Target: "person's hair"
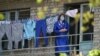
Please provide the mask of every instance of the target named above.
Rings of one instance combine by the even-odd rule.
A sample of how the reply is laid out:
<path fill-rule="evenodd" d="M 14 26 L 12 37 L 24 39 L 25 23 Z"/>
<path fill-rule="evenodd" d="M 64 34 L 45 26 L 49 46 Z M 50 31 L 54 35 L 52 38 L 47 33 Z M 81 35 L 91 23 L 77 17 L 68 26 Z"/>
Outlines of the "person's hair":
<path fill-rule="evenodd" d="M 62 13 L 62 14 L 61 14 L 58 16 L 58 21 L 60 21 L 61 18 L 61 16 L 64 16 L 64 18 L 65 18 L 65 14 Z M 64 19 L 65 20 L 65 19 Z"/>

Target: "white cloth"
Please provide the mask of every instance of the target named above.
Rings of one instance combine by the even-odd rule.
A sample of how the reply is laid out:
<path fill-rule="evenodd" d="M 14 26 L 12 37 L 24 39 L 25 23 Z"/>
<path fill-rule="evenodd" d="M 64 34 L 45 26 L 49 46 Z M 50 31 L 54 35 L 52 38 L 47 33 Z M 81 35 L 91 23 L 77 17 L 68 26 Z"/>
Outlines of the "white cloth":
<path fill-rule="evenodd" d="M 57 23 L 58 17 L 59 16 L 54 16 L 56 17 L 51 17 L 47 19 L 46 18 L 47 30 L 48 33 L 52 33 L 53 31 L 54 25 L 56 21 Z"/>
<path fill-rule="evenodd" d="M 78 9 L 72 9 L 74 10 L 69 10 L 65 13 L 66 15 L 71 17 L 75 17 L 78 12 Z"/>

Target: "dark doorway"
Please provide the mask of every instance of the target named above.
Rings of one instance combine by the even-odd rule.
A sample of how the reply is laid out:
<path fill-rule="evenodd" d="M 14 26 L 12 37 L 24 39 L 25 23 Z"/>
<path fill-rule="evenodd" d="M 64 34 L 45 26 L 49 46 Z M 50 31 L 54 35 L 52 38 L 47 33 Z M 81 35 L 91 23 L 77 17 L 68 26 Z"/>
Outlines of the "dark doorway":
<path fill-rule="evenodd" d="M 80 20 L 76 23 L 75 24 L 75 19 L 71 17 L 67 17 L 69 18 L 68 21 L 70 25 L 69 34 L 69 35 L 74 34 L 79 34 L 80 32 Z M 75 47 L 78 51 L 79 50 L 79 46 L 76 44 L 79 44 L 79 35 L 72 35 L 74 36 L 69 36 L 70 41 L 70 45 L 74 45 L 76 46 L 72 46 L 71 49 L 72 51 Z M 66 12 L 68 10 L 78 9 L 78 13 L 80 13 L 80 4 L 76 3 L 72 3 L 74 4 L 66 4 L 64 5 L 65 11 Z M 78 53 L 78 52 L 77 51 L 77 53 Z"/>

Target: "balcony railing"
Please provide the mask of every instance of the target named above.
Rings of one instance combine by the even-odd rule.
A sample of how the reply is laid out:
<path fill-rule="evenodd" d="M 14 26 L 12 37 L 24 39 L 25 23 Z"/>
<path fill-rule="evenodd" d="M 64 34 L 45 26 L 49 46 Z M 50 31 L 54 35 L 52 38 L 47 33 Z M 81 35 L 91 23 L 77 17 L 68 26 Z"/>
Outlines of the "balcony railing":
<path fill-rule="evenodd" d="M 49 45 L 46 47 L 42 47 L 42 45 L 43 41 L 40 41 L 40 46 L 36 48 L 34 46 L 35 42 L 33 42 L 35 41 L 31 42 L 28 40 L 29 41 L 28 45 L 29 43 L 31 47 L 28 46 L 27 48 L 21 47 L 23 48 L 17 49 L 4 50 L 0 51 L 0 56 L 55 56 L 55 53 L 58 53 L 66 52 L 64 53 L 68 52 L 70 56 L 72 56 L 74 54 L 75 55 L 76 53 L 76 55 L 80 53 L 81 52 L 85 55 L 87 55 L 88 51 L 89 51 L 94 48 L 94 44 L 95 45 L 99 48 L 100 48 L 100 43 L 99 45 L 100 41 L 99 37 L 98 40 L 94 40 L 94 35 L 95 33 L 85 33 L 82 35 L 80 34 L 73 34 L 69 35 L 55 36 L 50 36 L 46 37 L 49 39 Z M 69 45 L 57 46 L 55 46 L 55 38 L 59 37 L 57 38 L 59 38 L 63 36 L 67 36 L 69 39 Z M 70 50 L 66 51 L 58 51 L 56 52 L 55 49 L 56 48 L 58 47 L 70 47 Z M 90 36 L 90 40 L 88 41 L 84 41 L 84 40 L 80 42 L 79 39 L 80 41 L 80 36 L 84 36 L 83 35 L 89 35 Z M 0 44 L 3 42 L 10 42 L 7 40 L 2 40 L 1 42 L 0 40 L 1 43 Z M 45 38 L 43 37 L 39 37 L 40 40 L 43 40 Z M 96 34 L 100 34 L 98 33 L 96 33 Z M 32 42 L 33 44 L 34 45 L 31 44 Z M 34 40 L 33 38 L 32 40 Z M 98 41 L 99 43 L 97 43 Z M 23 45 L 23 42 L 22 43 Z"/>

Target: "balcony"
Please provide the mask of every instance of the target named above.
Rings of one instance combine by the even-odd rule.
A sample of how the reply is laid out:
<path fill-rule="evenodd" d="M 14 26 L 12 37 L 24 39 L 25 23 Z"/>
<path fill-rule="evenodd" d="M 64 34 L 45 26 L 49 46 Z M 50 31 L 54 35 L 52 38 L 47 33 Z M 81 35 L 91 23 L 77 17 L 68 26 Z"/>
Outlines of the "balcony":
<path fill-rule="evenodd" d="M 73 56 L 77 55 L 82 52 L 84 56 L 85 55 L 86 56 L 90 50 L 95 49 L 93 48 L 100 49 L 100 43 L 99 45 L 100 41 L 100 38 L 99 38 L 96 40 L 93 39 L 95 38 L 94 35 L 96 34 L 97 35 L 98 34 L 99 36 L 99 33 L 83 33 L 85 34 L 78 34 L 64 35 L 61 36 L 67 36 L 69 39 L 69 45 L 57 46 L 55 46 L 55 38 L 58 37 L 60 38 L 60 36 L 48 36 L 49 41 L 49 45 L 47 47 L 43 47 L 43 41 L 44 43 L 43 39 L 45 38 L 41 37 L 39 38 L 40 42 L 39 47 L 35 48 L 34 45 L 35 43 L 33 39 L 32 38 L 33 42 L 29 41 L 28 44 L 31 44 L 27 46 L 29 47 L 25 48 L 22 46 L 22 47 L 18 49 L 12 49 L 4 50 L 0 51 L 0 56 L 55 56 L 55 52 L 56 53 L 68 52 L 69 54 L 69 56 Z M 67 51 L 63 51 L 57 52 L 55 50 L 56 47 L 68 47 L 71 49 Z M 89 36 L 90 39 L 88 41 L 84 41 L 80 39 L 86 38 L 83 36 Z M 7 40 L 2 40 L 1 43 L 4 42 L 10 42 Z M 1 48 L 5 47 L 6 49 L 6 45 L 5 45 Z M 23 45 L 23 42 L 22 43 Z"/>

